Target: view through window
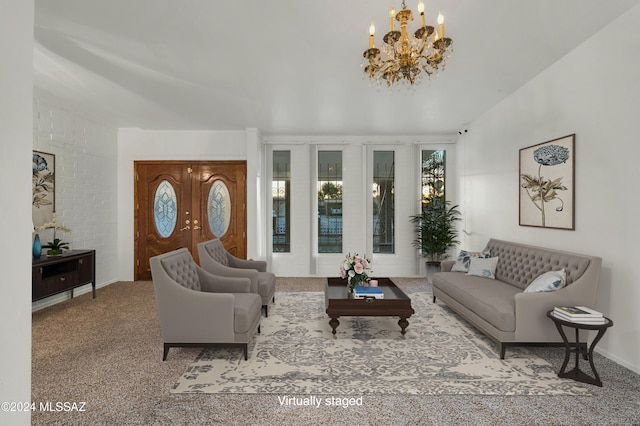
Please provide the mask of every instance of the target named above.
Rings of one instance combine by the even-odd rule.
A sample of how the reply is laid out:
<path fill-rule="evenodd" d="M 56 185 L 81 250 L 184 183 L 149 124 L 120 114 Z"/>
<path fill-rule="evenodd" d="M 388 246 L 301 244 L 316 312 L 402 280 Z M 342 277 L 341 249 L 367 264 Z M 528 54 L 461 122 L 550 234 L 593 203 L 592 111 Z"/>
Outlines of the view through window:
<path fill-rule="evenodd" d="M 394 238 L 394 216 L 395 212 L 394 193 L 394 151 L 374 151 L 373 162 L 373 186 L 372 190 L 373 202 L 373 253 L 395 253 Z"/>
<path fill-rule="evenodd" d="M 272 191 L 273 206 L 272 211 L 273 222 L 272 226 L 273 230 L 272 237 L 273 252 L 290 253 L 290 224 L 291 188 L 290 151 L 273 151 Z"/>
<path fill-rule="evenodd" d="M 317 184 L 318 210 L 318 253 L 342 253 L 342 220 L 343 216 L 342 193 L 342 151 L 318 151 L 318 180 Z"/>
<path fill-rule="evenodd" d="M 445 150 L 422 150 L 422 168 L 421 178 L 422 200 L 422 208 L 426 207 L 431 203 L 439 204 L 445 201 Z"/>

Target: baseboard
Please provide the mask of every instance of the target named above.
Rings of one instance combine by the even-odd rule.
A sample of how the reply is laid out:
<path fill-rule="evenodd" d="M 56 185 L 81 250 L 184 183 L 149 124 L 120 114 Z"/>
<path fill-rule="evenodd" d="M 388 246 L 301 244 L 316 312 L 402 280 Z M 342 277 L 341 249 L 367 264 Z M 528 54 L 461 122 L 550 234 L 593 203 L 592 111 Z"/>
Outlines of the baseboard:
<path fill-rule="evenodd" d="M 631 364 L 625 360 L 603 349 L 596 347 L 593 351 L 603 356 L 628 369 L 640 375 L 640 367 L 636 365 Z"/>
<path fill-rule="evenodd" d="M 71 299 L 70 290 L 49 297 L 47 298 L 32 302 L 32 312 L 34 312 L 67 300 Z M 80 295 L 87 293 L 92 292 L 92 285 L 88 284 L 83 286 L 75 288 L 74 291 L 74 298 Z M 96 289 L 98 289 L 107 286 L 119 281 L 117 280 L 113 280 L 96 285 Z"/>

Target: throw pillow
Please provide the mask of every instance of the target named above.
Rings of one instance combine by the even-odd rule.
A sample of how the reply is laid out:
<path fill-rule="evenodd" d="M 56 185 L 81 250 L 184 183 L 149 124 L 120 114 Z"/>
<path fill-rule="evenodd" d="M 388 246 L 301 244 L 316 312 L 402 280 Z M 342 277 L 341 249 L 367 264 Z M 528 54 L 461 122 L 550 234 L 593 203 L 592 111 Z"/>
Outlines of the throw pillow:
<path fill-rule="evenodd" d="M 472 257 L 470 261 L 469 271 L 466 275 L 471 275 L 495 279 L 495 272 L 497 264 L 499 257 L 483 258 L 476 257 Z"/>
<path fill-rule="evenodd" d="M 534 292 L 541 292 L 554 291 L 566 286 L 566 274 L 564 268 L 558 271 L 549 271 L 540 275 L 531 282 L 523 292 L 529 293 Z"/>
<path fill-rule="evenodd" d="M 490 258 L 490 251 L 482 252 L 476 252 L 461 250 L 456 260 L 456 263 L 452 267 L 451 272 L 468 272 L 469 270 L 470 261 L 472 257 L 483 258 Z"/>

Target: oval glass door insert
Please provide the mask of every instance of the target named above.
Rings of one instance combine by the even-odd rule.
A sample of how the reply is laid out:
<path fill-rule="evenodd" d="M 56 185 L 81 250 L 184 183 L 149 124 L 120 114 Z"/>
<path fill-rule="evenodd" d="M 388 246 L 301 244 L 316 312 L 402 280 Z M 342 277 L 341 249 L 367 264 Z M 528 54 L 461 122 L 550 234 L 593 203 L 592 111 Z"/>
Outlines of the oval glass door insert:
<path fill-rule="evenodd" d="M 177 202 L 176 193 L 171 183 L 166 180 L 163 180 L 155 191 L 153 206 L 154 210 L 154 223 L 157 231 L 162 238 L 167 238 L 174 232 L 177 221 Z"/>
<path fill-rule="evenodd" d="M 210 189 L 207 204 L 208 223 L 212 234 L 217 238 L 220 238 L 225 235 L 229 227 L 231 212 L 231 202 L 229 190 L 224 182 L 220 180 L 216 180 L 212 185 Z"/>

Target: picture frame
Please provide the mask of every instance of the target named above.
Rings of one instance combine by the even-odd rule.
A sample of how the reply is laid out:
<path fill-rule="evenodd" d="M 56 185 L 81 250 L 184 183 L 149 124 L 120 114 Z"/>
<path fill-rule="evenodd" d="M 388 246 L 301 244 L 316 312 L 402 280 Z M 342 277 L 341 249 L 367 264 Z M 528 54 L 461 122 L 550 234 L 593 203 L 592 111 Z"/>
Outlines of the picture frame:
<path fill-rule="evenodd" d="M 53 212 L 55 212 L 55 156 L 54 154 L 33 150 L 33 168 L 32 191 L 32 217 L 34 228 L 52 220 Z"/>
<path fill-rule="evenodd" d="M 575 230 L 575 133 L 535 145 L 520 149 L 519 154 L 519 225 L 546 228 L 570 230 Z"/>

